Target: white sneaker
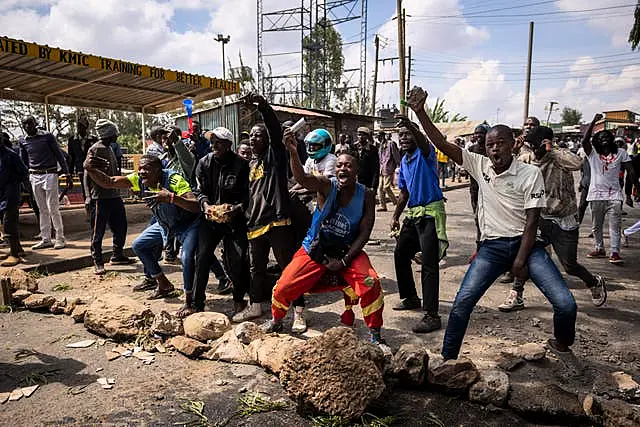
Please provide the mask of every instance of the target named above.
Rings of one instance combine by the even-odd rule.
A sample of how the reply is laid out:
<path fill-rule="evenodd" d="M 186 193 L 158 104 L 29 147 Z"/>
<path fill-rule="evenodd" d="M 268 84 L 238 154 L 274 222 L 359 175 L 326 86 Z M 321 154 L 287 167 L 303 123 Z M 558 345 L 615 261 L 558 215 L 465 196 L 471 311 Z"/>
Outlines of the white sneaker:
<path fill-rule="evenodd" d="M 55 244 L 54 244 L 53 248 L 57 250 L 62 249 L 66 247 L 66 241 L 64 240 L 56 240 Z"/>
<path fill-rule="evenodd" d="M 34 250 L 45 249 L 54 247 L 54 246 L 53 242 L 44 240 L 43 240 L 38 243 L 32 246 L 31 249 Z"/>
<path fill-rule="evenodd" d="M 304 312 L 295 310 L 294 313 L 294 320 L 292 328 L 292 332 L 301 334 L 307 331 L 307 324 L 303 313 Z"/>
<path fill-rule="evenodd" d="M 246 321 L 257 318 L 262 316 L 262 309 L 260 303 L 250 303 L 246 308 L 232 317 L 232 322 L 237 323 Z"/>

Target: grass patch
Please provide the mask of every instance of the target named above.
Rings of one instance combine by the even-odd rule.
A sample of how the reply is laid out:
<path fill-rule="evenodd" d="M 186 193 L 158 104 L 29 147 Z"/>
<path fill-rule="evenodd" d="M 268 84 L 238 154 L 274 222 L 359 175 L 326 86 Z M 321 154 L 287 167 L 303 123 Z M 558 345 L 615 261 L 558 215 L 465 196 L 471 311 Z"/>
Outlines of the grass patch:
<path fill-rule="evenodd" d="M 48 275 L 48 273 L 39 271 L 34 269 L 35 270 L 31 270 L 26 274 L 30 277 L 36 279 L 38 279 L 49 276 Z"/>
<path fill-rule="evenodd" d="M 12 311 L 12 307 L 8 305 L 0 305 L 0 313 L 11 313 Z"/>
<path fill-rule="evenodd" d="M 399 420 L 394 416 L 388 416 L 382 418 L 370 413 L 366 413 L 360 418 L 359 422 L 354 422 L 339 416 L 318 416 L 310 418 L 314 427 L 387 427 L 391 426 Z"/>
<path fill-rule="evenodd" d="M 282 400 L 273 401 L 269 398 L 259 393 L 247 393 L 247 394 L 238 398 L 239 403 L 238 412 L 239 416 L 244 417 L 259 413 L 276 411 L 289 409 L 288 403 Z"/>
<path fill-rule="evenodd" d="M 58 369 L 50 369 L 52 370 L 39 371 L 33 372 L 24 377 L 20 382 L 22 384 L 26 386 L 30 386 L 38 384 L 39 385 L 43 385 L 48 384 L 48 378 L 56 375 L 62 372 Z"/>
<path fill-rule="evenodd" d="M 205 404 L 201 401 L 187 401 L 189 402 L 184 402 L 179 406 L 185 413 L 195 415 L 197 418 L 194 420 L 184 423 L 181 422 L 174 425 L 183 425 L 186 427 L 213 427 L 214 425 L 209 422 L 208 417 L 203 413 Z"/>
<path fill-rule="evenodd" d="M 59 283 L 52 288 L 53 291 L 58 292 L 63 291 L 67 291 L 73 289 L 73 288 L 70 284 L 66 283 Z"/>
<path fill-rule="evenodd" d="M 116 278 L 120 276 L 120 272 L 116 271 L 109 271 L 102 277 L 105 279 L 111 280 Z"/>

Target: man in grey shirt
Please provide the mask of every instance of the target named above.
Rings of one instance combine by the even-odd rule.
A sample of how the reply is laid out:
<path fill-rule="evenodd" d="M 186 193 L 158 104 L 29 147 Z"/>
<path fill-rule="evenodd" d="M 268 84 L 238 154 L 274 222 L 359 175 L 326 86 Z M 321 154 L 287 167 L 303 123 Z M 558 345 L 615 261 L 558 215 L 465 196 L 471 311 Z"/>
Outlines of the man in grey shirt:
<path fill-rule="evenodd" d="M 71 189 L 73 184 L 71 175 L 69 175 L 68 166 L 60 147 L 52 134 L 38 129 L 36 119 L 30 115 L 22 121 L 22 125 L 27 135 L 20 143 L 20 154 L 23 161 L 29 168 L 29 180 L 34 193 L 35 201 L 39 208 L 39 217 L 41 241 L 33 246 L 33 250 L 49 248 L 60 249 L 64 248 L 66 243 L 65 239 L 61 214 L 59 209 L 58 180 L 58 164 L 66 176 L 67 188 Z M 52 221 L 56 234 L 55 245 L 52 241 L 51 229 Z"/>

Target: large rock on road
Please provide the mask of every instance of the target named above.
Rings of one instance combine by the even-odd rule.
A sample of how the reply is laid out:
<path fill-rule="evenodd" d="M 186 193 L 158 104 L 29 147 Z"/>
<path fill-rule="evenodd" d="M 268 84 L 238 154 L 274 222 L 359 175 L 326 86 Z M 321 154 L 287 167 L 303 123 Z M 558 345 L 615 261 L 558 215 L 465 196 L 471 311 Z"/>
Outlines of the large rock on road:
<path fill-rule="evenodd" d="M 369 404 L 380 396 L 385 388 L 382 374 L 375 362 L 370 357 L 376 353 L 362 348 L 371 344 L 360 342 L 352 330 L 345 327 L 337 327 L 329 330 L 320 336 L 310 339 L 293 351 L 285 361 L 280 372 L 280 381 L 287 393 L 299 406 L 304 412 L 309 410 L 334 416 L 339 416 L 349 419 L 355 419 L 362 416 Z"/>
<path fill-rule="evenodd" d="M 138 333 L 141 328 L 149 326 L 152 323 L 154 316 L 153 312 L 147 307 L 139 302 L 129 297 L 115 294 L 105 294 L 98 297 L 86 308 L 86 312 L 84 316 L 84 326 L 89 330 L 100 335 L 119 340 L 123 340 L 134 338 Z"/>
<path fill-rule="evenodd" d="M 184 319 L 183 326 L 185 335 L 190 338 L 205 342 L 209 340 L 214 340 L 219 338 L 226 332 L 231 329 L 231 323 L 227 316 L 223 314 L 214 312 L 199 312 L 191 315 Z"/>

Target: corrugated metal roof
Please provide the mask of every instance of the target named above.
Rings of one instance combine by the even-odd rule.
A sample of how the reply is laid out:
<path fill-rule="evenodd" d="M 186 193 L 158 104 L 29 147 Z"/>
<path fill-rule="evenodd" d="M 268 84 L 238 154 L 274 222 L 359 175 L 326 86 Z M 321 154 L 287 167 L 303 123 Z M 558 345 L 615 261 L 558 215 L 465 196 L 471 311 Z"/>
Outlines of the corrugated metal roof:
<path fill-rule="evenodd" d="M 108 58 L 31 43 L 0 36 L 0 98 L 42 103 L 87 107 L 95 107 L 138 112 L 159 113 L 179 108 L 185 98 L 191 98 L 194 103 L 220 97 L 224 88 L 229 94 L 239 92 L 239 85 L 234 82 Z"/>
<path fill-rule="evenodd" d="M 435 123 L 435 126 L 439 129 L 442 134 L 446 136 L 449 141 L 456 137 L 461 136 L 465 136 L 474 134 L 475 127 L 484 122 L 481 121 L 460 121 L 462 122 L 439 123 Z"/>
<path fill-rule="evenodd" d="M 331 116 L 313 111 L 311 110 L 302 108 L 285 106 L 281 105 L 273 105 L 272 103 L 272 108 L 276 111 L 285 112 L 291 114 L 306 116 L 310 116 L 327 118 L 331 118 Z"/>

